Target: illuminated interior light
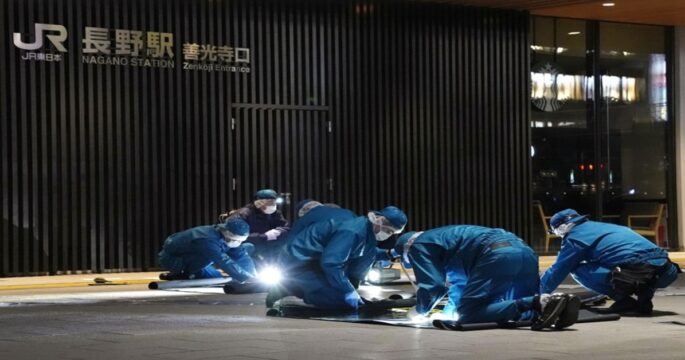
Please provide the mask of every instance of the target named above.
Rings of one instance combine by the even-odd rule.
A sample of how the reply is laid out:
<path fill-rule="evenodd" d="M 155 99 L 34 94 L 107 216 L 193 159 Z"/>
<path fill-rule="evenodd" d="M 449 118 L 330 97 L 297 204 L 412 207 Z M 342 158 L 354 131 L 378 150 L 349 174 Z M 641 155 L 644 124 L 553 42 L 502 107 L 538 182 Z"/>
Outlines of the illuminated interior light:
<path fill-rule="evenodd" d="M 611 2 L 606 2 L 601 4 L 603 5 L 601 6 L 606 7 L 611 7 L 615 6 L 615 3 Z"/>
<path fill-rule="evenodd" d="M 581 32 L 579 31 L 573 31 L 571 32 L 570 32 L 567 34 L 572 36 L 581 34 Z"/>

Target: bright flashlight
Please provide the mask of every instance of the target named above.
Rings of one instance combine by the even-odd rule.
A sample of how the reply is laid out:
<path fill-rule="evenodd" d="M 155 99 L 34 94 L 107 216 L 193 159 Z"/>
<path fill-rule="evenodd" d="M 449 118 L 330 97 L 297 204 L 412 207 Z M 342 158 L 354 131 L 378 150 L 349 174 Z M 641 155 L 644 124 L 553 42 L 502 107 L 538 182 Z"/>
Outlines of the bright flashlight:
<path fill-rule="evenodd" d="M 259 281 L 265 284 L 270 285 L 276 285 L 281 281 L 282 277 L 282 273 L 277 267 L 268 266 L 261 270 L 258 276 Z"/>
<path fill-rule="evenodd" d="M 371 283 L 376 283 L 380 281 L 381 277 L 381 272 L 377 269 L 372 269 L 368 272 L 367 277 L 367 281 Z"/>
<path fill-rule="evenodd" d="M 276 204 L 280 205 L 283 204 L 284 200 L 282 197 L 277 197 L 276 200 Z"/>

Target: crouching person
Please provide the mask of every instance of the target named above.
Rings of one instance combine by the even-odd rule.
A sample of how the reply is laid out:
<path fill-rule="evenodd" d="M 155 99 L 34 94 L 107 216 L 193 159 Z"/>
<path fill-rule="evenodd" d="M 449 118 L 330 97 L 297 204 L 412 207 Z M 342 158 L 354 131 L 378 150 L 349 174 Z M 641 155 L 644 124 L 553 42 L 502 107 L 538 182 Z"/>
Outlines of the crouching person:
<path fill-rule="evenodd" d="M 407 217 L 399 208 L 389 206 L 380 211 L 371 212 L 367 215 L 340 222 L 333 220 L 314 223 L 290 238 L 281 254 L 280 263 L 286 270 L 286 275 L 281 285 L 270 289 L 266 302 L 267 307 L 272 307 L 274 302 L 285 296 L 293 295 L 302 298 L 305 303 L 326 309 L 357 309 L 363 302 L 356 289 L 361 281 L 365 278 L 376 256 L 377 241 L 385 240 L 395 233 L 401 232 L 407 222 Z"/>
<path fill-rule="evenodd" d="M 209 226 L 201 226 L 189 229 L 172 235 L 167 238 L 159 255 L 159 264 L 170 272 L 159 276 L 163 280 L 171 280 L 217 278 L 223 276 L 214 266 L 224 271 L 236 281 L 243 282 L 250 280 L 255 277 L 255 266 L 242 243 L 246 240 L 249 234 L 249 226 L 243 219 L 230 219 L 226 223 Z"/>
<path fill-rule="evenodd" d="M 550 221 L 551 230 L 562 238 L 562 246 L 555 262 L 543 275 L 541 281 L 541 291 L 553 291 L 570 273 L 574 280 L 586 288 L 601 294 L 605 294 L 616 301 L 609 309 L 618 313 L 630 313 L 651 314 L 653 308 L 652 299 L 656 289 L 666 287 L 675 281 L 680 268 L 669 260 L 667 252 L 627 227 L 612 224 L 590 221 L 572 209 L 566 209 L 553 215 Z"/>
<path fill-rule="evenodd" d="M 396 254 L 402 254 L 403 261 L 411 264 L 417 281 L 417 305 L 409 311 L 408 316 L 421 319 L 427 316 L 444 296 L 448 294 L 448 302 L 439 318 L 455 320 L 463 324 L 494 322 L 503 324 L 512 321 L 532 321 L 534 330 L 549 328 L 561 329 L 573 325 L 577 319 L 581 300 L 573 296 L 564 294 L 551 294 L 536 295 L 539 286 L 538 259 L 534 251 L 515 235 L 504 230 L 470 225 L 454 225 L 433 229 L 423 232 L 409 232 L 399 238 L 394 249 Z"/>

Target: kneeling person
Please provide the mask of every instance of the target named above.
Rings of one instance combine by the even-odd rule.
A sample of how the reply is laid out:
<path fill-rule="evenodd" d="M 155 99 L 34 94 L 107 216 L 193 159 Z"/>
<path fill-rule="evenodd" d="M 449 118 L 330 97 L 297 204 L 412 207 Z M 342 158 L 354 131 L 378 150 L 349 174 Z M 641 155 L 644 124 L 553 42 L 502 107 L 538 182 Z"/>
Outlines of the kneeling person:
<path fill-rule="evenodd" d="M 544 292 L 553 291 L 570 273 L 574 280 L 584 287 L 601 294 L 605 294 L 616 301 L 610 309 L 619 313 L 635 312 L 649 315 L 652 311 L 652 298 L 656 289 L 668 286 L 677 279 L 678 267 L 668 259 L 668 253 L 640 235 L 626 227 L 613 224 L 589 221 L 586 216 L 582 216 L 572 209 L 567 209 L 554 214 L 550 220 L 550 225 L 553 232 L 562 238 L 562 246 L 555 262 L 542 276 L 540 290 Z"/>
<path fill-rule="evenodd" d="M 409 312 L 408 316 L 427 316 L 444 296 L 448 294 L 448 302 L 441 317 L 458 321 L 463 324 L 492 322 L 503 323 L 511 321 L 534 321 L 533 329 L 537 330 L 547 327 L 562 328 L 572 325 L 577 319 L 580 302 L 577 298 L 563 294 L 536 296 L 539 284 L 538 259 L 534 251 L 515 235 L 504 230 L 470 225 L 452 225 L 417 233 L 411 232 L 401 235 L 394 249 L 396 253 L 403 254 L 403 261 L 411 263 L 417 282 L 417 305 Z M 446 282 L 450 284 L 449 288 L 445 287 Z"/>
<path fill-rule="evenodd" d="M 407 216 L 399 209 L 390 205 L 382 210 L 341 222 L 330 220 L 313 224 L 293 236 L 288 242 L 281 255 L 280 263 L 286 268 L 286 278 L 281 285 L 270 290 L 266 300 L 267 307 L 272 307 L 275 301 L 287 295 L 294 295 L 303 299 L 305 303 L 321 308 L 334 309 L 357 309 L 363 302 L 356 290 L 361 280 L 365 278 L 376 256 L 376 242 L 385 240 L 395 233 L 401 232 L 407 222 Z"/>
<path fill-rule="evenodd" d="M 236 281 L 243 282 L 250 280 L 255 276 L 255 267 L 253 262 L 246 250 L 241 244 L 247 239 L 249 232 L 249 225 L 241 219 L 230 219 L 225 223 L 212 226 L 201 226 L 189 229 L 172 235 L 167 238 L 159 255 L 159 264 L 171 272 L 163 276 L 163 280 L 217 278 L 223 276 L 214 266 L 220 268 Z"/>

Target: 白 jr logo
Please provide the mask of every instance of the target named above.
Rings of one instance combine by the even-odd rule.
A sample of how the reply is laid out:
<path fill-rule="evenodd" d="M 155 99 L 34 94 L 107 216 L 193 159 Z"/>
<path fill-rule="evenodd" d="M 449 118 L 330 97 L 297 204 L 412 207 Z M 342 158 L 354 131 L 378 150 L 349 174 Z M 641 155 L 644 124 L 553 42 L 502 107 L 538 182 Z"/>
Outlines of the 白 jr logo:
<path fill-rule="evenodd" d="M 13 33 L 13 39 L 14 45 L 18 48 L 29 51 L 37 50 L 43 48 L 44 44 L 44 39 L 46 38 L 51 42 L 55 49 L 61 52 L 67 52 L 67 50 L 63 44 L 67 38 L 67 30 L 64 26 L 56 24 L 49 24 L 37 23 L 34 25 L 35 29 L 34 43 L 27 43 L 22 40 L 22 34 L 17 32 Z"/>

